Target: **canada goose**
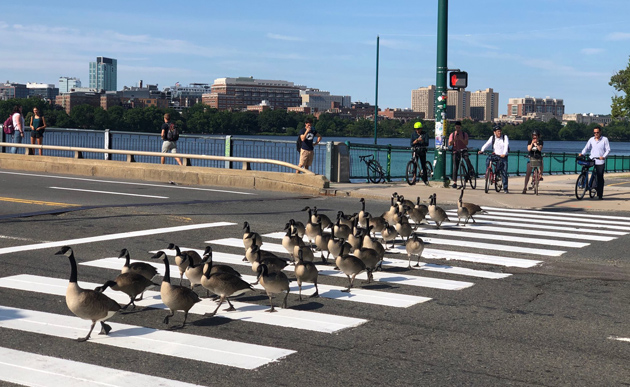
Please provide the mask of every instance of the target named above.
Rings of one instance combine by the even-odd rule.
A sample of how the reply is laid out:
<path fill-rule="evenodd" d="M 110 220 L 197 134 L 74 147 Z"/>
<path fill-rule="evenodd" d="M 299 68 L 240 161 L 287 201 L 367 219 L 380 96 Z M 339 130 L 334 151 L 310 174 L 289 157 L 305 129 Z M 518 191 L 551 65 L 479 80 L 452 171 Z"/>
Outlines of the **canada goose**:
<path fill-rule="evenodd" d="M 356 224 L 358 224 L 358 220 L 359 219 L 355 218 L 355 227 L 352 228 L 352 232 L 348 235 L 347 242 L 351 245 L 353 250 L 361 247 L 362 246 L 363 236 L 363 229 L 358 228 L 357 229 Z"/>
<path fill-rule="evenodd" d="M 301 292 L 302 282 L 310 282 L 314 283 L 315 287 L 315 293 L 308 297 L 319 297 L 317 282 L 318 276 L 318 271 L 315 265 L 311 262 L 306 262 L 303 260 L 302 251 L 298 252 L 298 259 L 295 268 L 295 273 L 299 290 L 299 300 L 302 301 Z"/>
<path fill-rule="evenodd" d="M 179 247 L 173 243 L 169 243 L 167 249 L 171 250 L 175 250 L 175 262 L 179 269 L 180 275 L 180 281 L 179 286 L 181 284 L 185 271 L 188 266 L 188 260 L 186 255 L 190 255 L 195 263 L 196 264 L 201 263 L 201 258 L 197 252 L 193 250 L 181 251 Z"/>
<path fill-rule="evenodd" d="M 345 215 L 343 211 L 338 211 L 338 218 L 341 224 L 345 225 L 351 228 L 355 226 L 354 221 L 354 220 L 358 214 L 356 213 L 352 215 Z"/>
<path fill-rule="evenodd" d="M 297 260 L 298 252 L 302 252 L 303 254 L 303 260 L 309 262 L 313 262 L 314 260 L 314 255 L 312 249 L 308 246 L 296 246 L 295 245 L 293 254 L 294 260 L 294 264 Z"/>
<path fill-rule="evenodd" d="M 415 203 L 414 208 L 422 214 L 423 214 L 423 218 L 422 219 L 426 222 L 425 218 L 428 213 L 428 208 L 425 204 L 421 203 L 421 200 L 419 196 L 418 195 L 416 205 Z"/>
<path fill-rule="evenodd" d="M 279 294 L 286 291 L 286 294 L 283 301 L 282 308 L 287 308 L 287 298 L 290 290 L 288 277 L 282 272 L 274 273 L 270 273 L 267 266 L 265 264 L 261 264 L 258 268 L 258 281 L 264 288 L 269 298 L 271 307 L 267 312 L 275 312 L 275 310 L 272 299 L 272 294 Z"/>
<path fill-rule="evenodd" d="M 367 228 L 367 223 L 366 218 L 368 218 L 372 215 L 365 211 L 365 200 L 364 198 L 360 198 L 361 207 L 361 211 L 357 214 L 358 223 L 360 227 Z"/>
<path fill-rule="evenodd" d="M 413 232 L 412 226 L 410 224 L 407 218 L 403 217 L 400 222 L 396 223 L 394 226 L 398 234 L 399 234 L 406 242 Z"/>
<path fill-rule="evenodd" d="M 368 277 L 367 283 L 371 283 L 373 279 L 373 271 L 375 271 L 378 264 L 381 260 L 381 258 L 376 250 L 369 248 L 365 248 L 356 249 L 353 254 L 355 256 L 361 260 L 365 264 Z"/>
<path fill-rule="evenodd" d="M 315 216 L 311 216 L 311 210 L 307 206 L 309 215 L 309 221 L 305 225 L 305 234 L 310 242 L 309 248 L 313 244 L 316 237 L 319 233 L 323 230 L 320 222 L 322 217 Z M 315 217 L 315 221 L 311 220 Z"/>
<path fill-rule="evenodd" d="M 290 227 L 286 227 L 287 231 L 285 235 L 282 240 L 282 245 L 287 251 L 290 255 L 292 260 L 294 260 L 294 250 L 295 246 L 305 246 L 303 240 L 296 235 L 291 229 Z"/>
<path fill-rule="evenodd" d="M 408 214 L 408 218 L 414 222 L 414 227 L 413 225 L 414 230 L 417 229 L 418 225 L 422 223 L 427 223 L 426 219 L 425 218 L 428 211 L 428 207 L 427 209 L 425 205 L 424 207 L 426 208 L 426 212 L 414 206 L 414 207 L 410 208 L 406 206 L 405 205 L 405 209 L 407 216 Z"/>
<path fill-rule="evenodd" d="M 126 260 L 124 265 L 122 269 L 121 268 L 121 273 L 136 273 L 141 275 L 150 280 L 157 275 L 158 271 L 154 266 L 145 262 L 136 262 L 130 263 L 130 255 L 127 249 L 123 248 L 120 253 L 118 258 L 125 258 Z"/>
<path fill-rule="evenodd" d="M 397 203 L 399 208 L 399 212 L 401 213 L 405 212 L 403 210 L 404 206 L 414 207 L 414 203 L 412 201 L 405 199 L 403 195 L 397 195 L 396 200 Z"/>
<path fill-rule="evenodd" d="M 470 217 L 473 221 L 473 223 L 476 223 L 473 216 L 477 213 L 486 213 L 486 211 L 484 210 L 478 205 L 471 203 L 467 203 L 462 201 L 462 206 L 468 210 Z M 463 194 L 464 190 L 463 189 L 460 195 L 460 200 L 463 200 Z"/>
<path fill-rule="evenodd" d="M 366 267 L 365 263 L 355 256 L 349 254 L 337 256 L 336 260 L 336 264 L 343 273 L 347 276 L 349 281 L 349 285 L 347 289 L 342 290 L 342 292 L 350 292 L 350 290 L 353 286 L 354 279 L 360 272 L 366 271 Z"/>
<path fill-rule="evenodd" d="M 319 216 L 320 218 L 320 223 L 323 230 L 324 230 L 332 226 L 332 224 L 333 224 L 331 220 L 327 215 L 318 213 L 318 209 L 317 207 L 313 207 L 313 216 L 315 217 Z"/>
<path fill-rule="evenodd" d="M 235 309 L 229 300 L 229 297 L 234 297 L 242 294 L 248 291 L 253 290 L 252 286 L 238 276 L 227 272 L 219 272 L 211 273 L 212 269 L 211 265 L 206 265 L 201 279 L 201 283 L 204 288 L 220 297 L 219 302 L 215 310 L 211 313 L 205 315 L 214 316 L 223 302 L 227 301 L 230 307 L 225 311 L 233 311 Z"/>
<path fill-rule="evenodd" d="M 257 259 L 259 254 L 262 259 L 269 258 L 280 258 L 276 254 L 272 252 L 264 250 L 256 245 L 253 245 L 245 250 L 245 258 L 242 260 L 248 262 L 252 265 Z"/>
<path fill-rule="evenodd" d="M 308 206 L 306 206 L 300 211 L 307 211 L 308 213 L 308 218 L 307 223 L 310 222 L 315 223 L 317 220 L 317 215 L 315 214 L 313 214 L 313 210 Z"/>
<path fill-rule="evenodd" d="M 189 310 L 197 303 L 201 301 L 200 297 L 195 292 L 189 288 L 170 284 L 170 267 L 166 253 L 163 251 L 159 251 L 150 258 L 155 259 L 162 259 L 165 266 L 165 273 L 162 280 L 160 291 L 162 302 L 170 309 L 170 314 L 166 315 L 163 321 L 164 324 L 168 324 L 170 317 L 174 316 L 175 312 L 179 310 L 184 311 L 184 320 L 181 327 L 185 326 Z"/>
<path fill-rule="evenodd" d="M 389 210 L 382 214 L 381 217 L 385 220 L 392 223 L 392 217 L 394 217 L 396 212 L 397 207 L 398 209 L 398 205 L 396 202 L 397 193 L 395 192 L 391 195 L 390 202 L 390 206 Z"/>
<path fill-rule="evenodd" d="M 351 227 L 346 224 L 341 223 L 341 219 L 343 216 L 343 212 L 339 211 L 338 214 L 335 225 L 333 226 L 334 234 L 335 234 L 337 238 L 343 239 L 347 239 L 349 235 L 352 231 Z"/>
<path fill-rule="evenodd" d="M 145 290 L 152 285 L 159 286 L 150 280 L 139 274 L 135 273 L 124 273 L 117 276 L 115 280 L 110 280 L 106 282 L 101 286 L 95 289 L 96 290 L 101 292 L 105 291 L 109 286 L 113 290 L 122 292 L 126 294 L 130 297 L 130 302 L 121 309 L 125 309 L 131 304 L 135 309 L 135 305 L 134 301 L 140 301 Z M 139 294 L 140 298 L 136 298 Z"/>
<path fill-rule="evenodd" d="M 322 263 L 327 263 L 328 258 L 330 255 L 328 248 L 329 243 L 333 238 L 333 234 L 324 233 L 322 229 L 315 239 L 315 244 L 316 248 L 320 250 Z M 328 254 L 324 258 L 324 250 Z"/>
<path fill-rule="evenodd" d="M 422 253 L 424 249 L 424 243 L 422 239 L 415 234 L 411 238 L 407 240 L 406 245 L 405 245 L 408 257 L 408 268 L 411 268 L 410 260 L 412 255 L 416 255 L 418 259 L 417 264 L 414 266 L 418 267 L 420 258 Z"/>
<path fill-rule="evenodd" d="M 204 251 L 203 258 L 204 268 L 203 266 L 202 274 L 209 266 L 211 274 L 218 272 L 224 272 L 232 274 L 236 276 L 241 277 L 240 273 L 232 267 L 228 265 L 220 264 L 219 265 L 213 264 L 212 247 L 210 246 L 206 246 Z"/>
<path fill-rule="evenodd" d="M 252 270 L 257 273 L 260 271 L 258 269 L 260 265 L 265 265 L 270 273 L 275 273 L 280 272 L 288 265 L 287 261 L 281 258 L 277 257 L 269 257 L 263 258 L 260 252 L 261 252 L 258 246 L 253 246 L 253 253 L 256 257 L 255 261 L 252 264 Z"/>
<path fill-rule="evenodd" d="M 384 247 L 387 248 L 387 243 L 388 241 L 392 241 L 392 248 L 393 248 L 395 244 L 395 240 L 398 235 L 398 233 L 394 225 L 390 225 L 387 221 L 385 224 L 385 228 L 381 231 L 381 236 L 383 241 L 385 245 Z"/>
<path fill-rule="evenodd" d="M 368 225 L 367 229 L 368 228 L 372 233 L 373 237 L 375 237 L 377 232 L 382 232 L 382 231 L 385 227 L 386 220 L 382 217 L 371 217 L 367 219 Z"/>
<path fill-rule="evenodd" d="M 71 312 L 82 319 L 91 320 L 92 324 L 88 333 L 84 338 L 78 338 L 77 341 L 83 342 L 88 340 L 95 326 L 96 322 L 100 322 L 102 328 L 100 334 L 107 334 L 111 331 L 111 327 L 104 322 L 121 309 L 120 305 L 110 298 L 98 291 L 86 289 L 82 289 L 77 282 L 78 275 L 76 261 L 71 247 L 64 246 L 54 255 L 64 255 L 68 257 L 71 267 L 69 282 L 66 292 L 66 303 Z"/>
<path fill-rule="evenodd" d="M 305 226 L 302 222 L 296 221 L 293 219 L 289 219 L 289 224 L 292 229 L 292 231 L 295 230 L 295 233 L 299 236 L 297 237 L 302 238 L 305 234 Z"/>
<path fill-rule="evenodd" d="M 441 225 L 444 221 L 450 221 L 445 211 L 441 208 L 436 206 L 436 194 L 435 193 L 429 196 L 431 201 L 428 207 L 429 211 L 429 215 L 434 222 L 435 220 L 438 230 Z"/>
<path fill-rule="evenodd" d="M 337 257 L 337 256 L 350 254 L 353 250 L 351 245 L 344 240 L 346 239 L 341 239 L 335 240 L 334 238 L 329 241 L 328 250 L 333 257 Z"/>
<path fill-rule="evenodd" d="M 464 193 L 464 189 L 462 189 L 457 203 L 458 208 L 457 211 L 458 221 L 456 225 L 459 226 L 462 217 L 463 219 L 464 217 L 464 226 L 466 225 L 471 215 L 468 209 L 462 205 L 462 198 Z"/>
<path fill-rule="evenodd" d="M 250 226 L 248 222 L 244 222 L 243 226 L 243 230 L 245 230 L 243 236 L 243 241 L 245 249 L 250 248 L 252 244 L 255 244 L 259 246 L 262 246 L 262 239 L 260 235 L 258 233 L 250 231 Z"/>

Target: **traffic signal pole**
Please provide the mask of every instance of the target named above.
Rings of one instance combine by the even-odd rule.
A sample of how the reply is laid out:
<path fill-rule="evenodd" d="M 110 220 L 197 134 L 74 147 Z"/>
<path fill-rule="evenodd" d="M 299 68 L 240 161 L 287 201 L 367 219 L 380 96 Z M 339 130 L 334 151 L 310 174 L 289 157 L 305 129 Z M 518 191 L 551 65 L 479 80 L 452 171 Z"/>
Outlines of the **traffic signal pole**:
<path fill-rule="evenodd" d="M 448 44 L 447 40 L 448 34 L 448 0 L 438 0 L 437 52 L 436 81 L 435 104 L 435 141 L 434 164 L 434 171 L 433 180 L 437 181 L 440 180 L 447 182 L 446 169 L 446 151 L 447 145 L 446 130 L 447 123 L 446 119 L 447 91 L 446 87 L 447 77 L 447 48 Z"/>

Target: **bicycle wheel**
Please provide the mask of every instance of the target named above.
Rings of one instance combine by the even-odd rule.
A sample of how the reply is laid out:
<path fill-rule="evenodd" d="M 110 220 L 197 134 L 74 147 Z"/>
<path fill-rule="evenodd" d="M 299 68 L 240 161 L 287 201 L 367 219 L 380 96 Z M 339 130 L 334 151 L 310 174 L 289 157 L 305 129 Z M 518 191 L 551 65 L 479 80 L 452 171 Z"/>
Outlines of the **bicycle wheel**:
<path fill-rule="evenodd" d="M 495 173 L 495 191 L 500 193 L 503 187 L 502 177 L 504 172 L 503 170 L 497 170 Z"/>
<path fill-rule="evenodd" d="M 594 172 L 592 175 L 591 182 L 591 184 L 589 184 L 589 194 L 590 198 L 594 198 L 597 194 L 597 176 Z"/>
<path fill-rule="evenodd" d="M 587 189 L 587 185 L 586 176 L 583 172 L 578 177 L 575 186 L 575 194 L 577 199 L 579 200 L 583 199 Z"/>
<path fill-rule="evenodd" d="M 372 161 L 369 161 L 367 166 L 368 178 L 369 181 L 375 184 L 377 184 L 384 180 L 382 169 L 378 163 L 374 160 L 370 160 Z"/>
<path fill-rule="evenodd" d="M 489 187 L 493 178 L 492 173 L 489 169 L 486 171 L 485 180 L 485 193 L 488 193 L 489 191 Z"/>
<path fill-rule="evenodd" d="M 459 170 L 459 177 L 461 188 L 461 189 L 465 189 L 466 183 L 468 179 L 467 178 L 468 172 L 466 167 L 464 163 L 460 163 Z"/>
<path fill-rule="evenodd" d="M 474 169 L 469 171 L 469 181 L 472 189 L 476 189 L 477 178 L 476 173 L 474 170 Z"/>
<path fill-rule="evenodd" d="M 536 195 L 538 195 L 539 185 L 539 181 L 540 171 L 537 166 L 533 170 L 532 176 L 534 193 Z"/>
<path fill-rule="evenodd" d="M 432 178 L 433 174 L 433 168 L 431 162 L 427 161 L 426 160 L 424 167 L 427 172 L 427 178 L 430 179 Z"/>
<path fill-rule="evenodd" d="M 407 163 L 406 172 L 406 181 L 409 185 L 413 185 L 416 183 L 417 179 L 417 163 L 412 160 L 411 160 Z"/>

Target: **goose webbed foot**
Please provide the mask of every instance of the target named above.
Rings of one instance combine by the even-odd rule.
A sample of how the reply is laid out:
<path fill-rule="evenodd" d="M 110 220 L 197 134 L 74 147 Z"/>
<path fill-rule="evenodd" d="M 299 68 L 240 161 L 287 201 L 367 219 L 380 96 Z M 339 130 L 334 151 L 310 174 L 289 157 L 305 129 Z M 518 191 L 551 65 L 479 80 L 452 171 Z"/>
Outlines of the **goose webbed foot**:
<path fill-rule="evenodd" d="M 85 336 L 87 337 L 79 338 L 78 337 L 77 342 L 84 342 L 88 340 L 89 338 L 89 336 Z"/>
<path fill-rule="evenodd" d="M 210 313 L 205 313 L 204 316 L 207 317 L 214 317 L 216 313 L 214 312 L 208 312 Z"/>
<path fill-rule="evenodd" d="M 277 310 L 274 310 L 276 309 L 272 306 L 271 308 L 265 311 L 266 312 L 271 312 L 269 313 L 277 312 Z"/>
<path fill-rule="evenodd" d="M 99 334 L 102 335 L 108 335 L 112 328 L 107 324 L 106 324 L 103 322 L 101 322 L 101 328 L 102 328 Z M 86 339 L 90 337 L 88 335 L 88 337 Z"/>
<path fill-rule="evenodd" d="M 223 310 L 225 311 L 235 311 L 236 309 L 231 305 L 226 309 Z"/>

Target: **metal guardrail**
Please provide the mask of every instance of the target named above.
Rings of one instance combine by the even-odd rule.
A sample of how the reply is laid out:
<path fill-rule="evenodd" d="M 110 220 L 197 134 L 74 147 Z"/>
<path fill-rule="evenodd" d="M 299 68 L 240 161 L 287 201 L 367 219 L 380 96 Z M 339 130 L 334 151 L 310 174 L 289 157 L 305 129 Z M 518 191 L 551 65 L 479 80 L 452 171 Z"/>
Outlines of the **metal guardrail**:
<path fill-rule="evenodd" d="M 267 164 L 279 166 L 309 174 L 316 174 L 313 172 L 290 163 L 278 160 L 241 157 L 218 156 L 206 155 L 199 155 L 179 153 L 169 153 L 138 151 L 106 149 L 71 147 L 44 145 L 18 144 L 0 142 L 0 147 L 9 147 L 24 148 L 28 150 L 20 156 L 34 157 L 34 151 L 39 149 L 51 151 L 61 151 L 64 155 L 52 157 L 72 157 L 78 159 L 83 159 L 85 154 L 93 153 L 104 155 L 103 159 L 110 159 L 109 155 L 124 155 L 127 162 L 137 162 L 137 156 L 146 156 L 158 158 L 162 157 L 173 158 L 181 158 L 184 166 L 192 166 L 190 160 L 209 160 L 222 161 L 228 163 L 239 163 L 244 170 L 252 170 L 252 164 Z"/>

